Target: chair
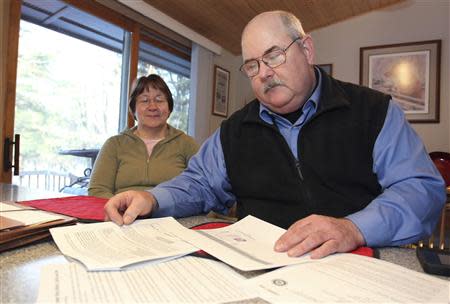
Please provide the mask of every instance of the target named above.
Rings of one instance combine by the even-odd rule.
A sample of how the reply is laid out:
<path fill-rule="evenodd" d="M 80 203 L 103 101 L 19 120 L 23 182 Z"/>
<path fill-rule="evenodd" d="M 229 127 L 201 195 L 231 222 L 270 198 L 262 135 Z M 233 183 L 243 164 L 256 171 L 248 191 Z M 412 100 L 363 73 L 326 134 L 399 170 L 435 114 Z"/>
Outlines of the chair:
<path fill-rule="evenodd" d="M 79 195 L 87 195 L 88 191 L 89 181 L 90 183 L 90 177 L 92 170 L 88 168 L 84 170 L 84 175 L 86 176 L 78 177 L 71 174 L 71 183 L 68 185 L 66 185 L 59 190 L 59 192 L 72 194 Z"/>
<path fill-rule="evenodd" d="M 441 174 L 445 182 L 447 188 L 450 186 L 450 153 L 444 152 L 431 152 L 429 155 L 438 170 Z"/>
<path fill-rule="evenodd" d="M 436 151 L 429 154 L 431 159 L 442 176 L 445 182 L 447 189 L 447 200 L 441 214 L 441 217 L 435 230 L 428 240 L 419 241 L 418 246 L 421 247 L 438 248 L 442 250 L 450 249 L 450 153 L 444 152 L 440 152 Z"/>
<path fill-rule="evenodd" d="M 236 211 L 237 205 L 236 207 L 236 202 L 235 202 L 226 215 L 224 215 L 217 213 L 213 211 L 210 211 L 207 215 L 208 218 L 219 219 L 226 220 L 230 221 L 235 222 L 239 219 L 237 219 Z"/>

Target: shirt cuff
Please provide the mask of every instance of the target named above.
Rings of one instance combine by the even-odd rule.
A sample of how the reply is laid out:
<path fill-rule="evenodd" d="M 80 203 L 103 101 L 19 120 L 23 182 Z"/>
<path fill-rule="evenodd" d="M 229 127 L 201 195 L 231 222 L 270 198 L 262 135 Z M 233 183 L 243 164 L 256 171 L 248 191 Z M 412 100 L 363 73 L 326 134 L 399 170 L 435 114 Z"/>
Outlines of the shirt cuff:
<path fill-rule="evenodd" d="M 158 207 L 157 209 L 152 212 L 152 217 L 162 217 L 173 216 L 174 214 L 174 201 L 169 191 L 165 189 L 154 188 L 148 191 L 155 197 Z"/>
<path fill-rule="evenodd" d="M 361 233 L 364 239 L 366 246 L 372 247 L 376 247 L 386 245 L 386 238 L 389 234 L 383 227 L 387 224 L 381 220 L 379 221 L 375 219 L 377 216 L 370 212 L 362 211 L 357 212 L 344 217 L 346 218 L 354 223 L 357 227 Z"/>

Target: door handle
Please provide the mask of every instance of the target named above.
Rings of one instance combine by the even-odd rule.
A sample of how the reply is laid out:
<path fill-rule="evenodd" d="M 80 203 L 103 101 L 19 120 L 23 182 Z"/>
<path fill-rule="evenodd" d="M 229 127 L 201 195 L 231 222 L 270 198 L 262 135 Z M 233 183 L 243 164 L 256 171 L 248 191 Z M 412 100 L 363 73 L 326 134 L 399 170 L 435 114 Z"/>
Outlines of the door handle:
<path fill-rule="evenodd" d="M 19 166 L 20 144 L 20 134 L 15 134 L 15 137 L 13 142 L 9 137 L 5 138 L 4 144 L 3 163 L 3 167 L 5 172 L 7 172 L 12 168 L 14 168 L 13 174 L 17 176 L 18 174 L 19 176 Z M 14 164 L 12 163 L 11 154 L 13 150 L 13 146 L 14 148 Z"/>

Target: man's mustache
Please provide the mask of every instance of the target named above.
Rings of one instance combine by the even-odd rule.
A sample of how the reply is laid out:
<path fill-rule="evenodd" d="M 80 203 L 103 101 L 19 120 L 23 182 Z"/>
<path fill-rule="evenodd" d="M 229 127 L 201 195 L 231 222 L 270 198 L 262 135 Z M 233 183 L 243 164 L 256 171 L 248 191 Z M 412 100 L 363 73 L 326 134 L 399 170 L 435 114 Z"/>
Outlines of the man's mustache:
<path fill-rule="evenodd" d="M 264 85 L 264 93 L 266 93 L 271 89 L 278 86 L 283 86 L 285 85 L 284 82 L 278 79 L 271 79 L 270 81 L 265 84 Z"/>

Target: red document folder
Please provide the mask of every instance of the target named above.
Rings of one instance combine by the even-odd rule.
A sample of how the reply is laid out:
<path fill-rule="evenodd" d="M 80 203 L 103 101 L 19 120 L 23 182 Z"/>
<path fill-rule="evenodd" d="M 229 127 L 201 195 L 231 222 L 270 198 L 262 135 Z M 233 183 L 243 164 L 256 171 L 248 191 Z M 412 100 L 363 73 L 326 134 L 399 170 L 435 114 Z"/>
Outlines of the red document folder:
<path fill-rule="evenodd" d="M 108 199 L 91 196 L 68 196 L 70 197 L 65 197 L 46 199 L 23 201 L 17 203 L 43 210 L 66 215 L 77 218 L 82 221 L 104 221 L 104 206 L 108 200 Z"/>

